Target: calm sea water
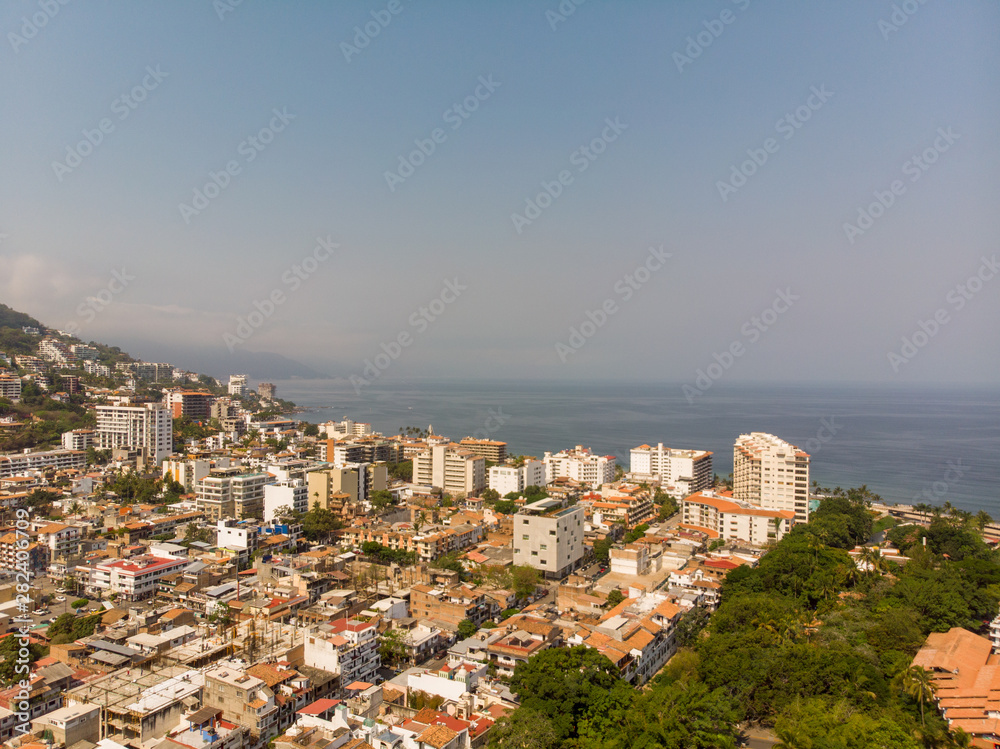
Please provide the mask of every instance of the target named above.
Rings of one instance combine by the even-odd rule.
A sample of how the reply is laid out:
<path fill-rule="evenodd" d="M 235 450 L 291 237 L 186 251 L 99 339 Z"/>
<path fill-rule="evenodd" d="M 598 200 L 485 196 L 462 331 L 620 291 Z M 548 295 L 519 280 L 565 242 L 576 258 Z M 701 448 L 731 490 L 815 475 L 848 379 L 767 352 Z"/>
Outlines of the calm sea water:
<path fill-rule="evenodd" d="M 374 384 L 357 396 L 350 383 L 331 380 L 290 380 L 278 382 L 278 395 L 308 409 L 300 418 L 316 422 L 348 418 L 371 423 L 374 429 L 390 435 L 407 426 L 427 428 L 456 440 L 472 435 L 507 441 L 509 453 L 539 455 L 580 444 L 605 454 L 614 454 L 627 469 L 630 448 L 645 443 L 713 451 L 714 472 L 727 476 L 732 470 L 732 444 L 739 434 L 752 431 L 770 432 L 811 453 L 811 477 L 825 487 L 866 485 L 889 502 L 947 503 L 974 512 L 983 509 L 1000 519 L 1000 389 L 905 388 L 872 386 L 739 386 L 717 383 L 690 406 L 677 385 L 649 384 L 482 381 L 398 381 Z"/>

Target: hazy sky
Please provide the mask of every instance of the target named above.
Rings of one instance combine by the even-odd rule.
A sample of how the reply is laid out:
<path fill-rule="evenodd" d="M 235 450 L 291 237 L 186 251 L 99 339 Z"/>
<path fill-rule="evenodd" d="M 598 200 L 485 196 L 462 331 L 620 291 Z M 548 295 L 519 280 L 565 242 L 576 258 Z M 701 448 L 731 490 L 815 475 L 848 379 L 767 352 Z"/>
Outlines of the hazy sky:
<path fill-rule="evenodd" d="M 230 349 L 280 353 L 337 376 L 357 375 L 386 348 L 384 377 L 431 376 L 658 379 L 696 385 L 700 368 L 710 380 L 996 381 L 1000 358 L 1000 270 L 990 268 L 1000 249 L 1000 7 L 994 2 L 582 2 L 253 2 L 17 2 L 0 5 L 3 167 L 0 187 L 0 300 L 52 324 L 154 359 L 211 358 L 224 373 Z"/>

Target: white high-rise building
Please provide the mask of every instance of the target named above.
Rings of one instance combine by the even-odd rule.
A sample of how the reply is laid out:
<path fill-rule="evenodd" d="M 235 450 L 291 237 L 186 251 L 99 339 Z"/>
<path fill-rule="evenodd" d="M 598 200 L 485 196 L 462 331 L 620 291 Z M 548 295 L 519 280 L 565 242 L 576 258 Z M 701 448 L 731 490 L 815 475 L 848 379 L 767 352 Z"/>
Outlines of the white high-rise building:
<path fill-rule="evenodd" d="M 551 483 L 558 478 L 569 478 L 589 485 L 594 489 L 598 489 L 602 484 L 613 482 L 615 473 L 616 459 L 614 455 L 596 455 L 588 448 L 578 445 L 573 450 L 556 453 L 545 452 L 543 460 L 546 466 L 546 482 Z"/>
<path fill-rule="evenodd" d="M 708 451 L 672 449 L 664 447 L 662 442 L 655 447 L 644 444 L 630 450 L 630 472 L 636 480 L 645 479 L 658 482 L 665 491 L 679 499 L 693 493 L 711 489 L 713 477 L 712 462 L 712 453 Z"/>
<path fill-rule="evenodd" d="M 228 393 L 230 395 L 242 396 L 246 392 L 248 376 L 244 374 L 234 374 L 229 376 Z"/>
<path fill-rule="evenodd" d="M 130 448 L 144 451 L 146 459 L 159 464 L 172 453 L 172 420 L 169 412 L 161 403 L 147 403 L 133 406 L 114 406 L 100 405 L 96 407 L 96 426 L 97 444 L 101 449 L 118 448 Z"/>
<path fill-rule="evenodd" d="M 734 445 L 733 495 L 735 499 L 752 503 L 768 509 L 794 511 L 796 524 L 807 522 L 809 517 L 809 455 L 795 446 L 771 434 L 755 432 L 739 436 Z"/>
<path fill-rule="evenodd" d="M 546 466 L 542 461 L 534 460 L 525 460 L 524 464 L 518 467 L 507 465 L 492 466 L 489 470 L 489 488 L 495 490 L 502 496 L 512 492 L 523 492 L 527 486 L 546 486 Z"/>
<path fill-rule="evenodd" d="M 445 492 L 452 494 L 463 493 L 468 496 L 477 496 L 486 486 L 485 459 L 469 450 L 452 444 L 439 444 L 413 457 L 413 483 L 440 488 Z"/>

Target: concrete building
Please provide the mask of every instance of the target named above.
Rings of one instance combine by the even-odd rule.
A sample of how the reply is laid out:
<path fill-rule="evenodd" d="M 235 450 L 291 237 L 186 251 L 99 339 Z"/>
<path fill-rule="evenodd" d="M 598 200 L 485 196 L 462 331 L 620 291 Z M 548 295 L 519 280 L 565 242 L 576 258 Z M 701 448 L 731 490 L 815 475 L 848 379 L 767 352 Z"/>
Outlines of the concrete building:
<path fill-rule="evenodd" d="M 234 518 L 238 520 L 263 517 L 264 488 L 269 479 L 265 473 L 243 473 L 241 467 L 215 468 L 208 475 L 196 484 L 196 508 L 204 513 L 207 519 L 215 521 L 225 518 Z"/>
<path fill-rule="evenodd" d="M 467 496 L 477 496 L 486 486 L 485 459 L 468 449 L 451 444 L 438 444 L 418 454 L 413 457 L 413 482 L 421 485 L 437 487 L 452 495 L 463 494 Z"/>
<path fill-rule="evenodd" d="M 210 474 L 212 468 L 232 468 L 234 461 L 229 458 L 218 458 L 214 460 L 202 459 L 168 459 L 163 462 L 162 467 L 164 477 L 168 476 L 178 483 L 184 486 L 187 492 L 194 492 L 198 482 Z"/>
<path fill-rule="evenodd" d="M 580 506 L 562 507 L 558 500 L 544 499 L 525 506 L 516 513 L 513 519 L 514 565 L 526 564 L 539 570 L 549 579 L 561 579 L 578 567 L 584 555 L 584 528 L 585 510 Z"/>
<path fill-rule="evenodd" d="M 500 464 L 505 462 L 507 458 L 507 442 L 484 439 L 476 439 L 468 436 L 460 441 L 460 446 L 467 449 L 489 461 L 495 463 Z"/>
<path fill-rule="evenodd" d="M 20 401 L 22 386 L 22 382 L 19 377 L 11 375 L 0 375 L 0 398 L 4 398 L 16 403 Z"/>
<path fill-rule="evenodd" d="M 410 600 L 411 615 L 416 618 L 435 620 L 445 622 L 457 627 L 463 620 L 468 619 L 478 626 L 491 617 L 494 606 L 491 599 L 477 589 L 466 585 L 444 586 L 435 586 L 419 584 L 411 587 Z"/>
<path fill-rule="evenodd" d="M 97 744 L 101 737 L 100 707 L 96 705 L 81 705 L 77 704 L 59 708 L 35 720 L 33 725 L 36 729 L 51 730 L 56 745 L 61 744 L 69 748 L 80 741 L 84 741 Z"/>
<path fill-rule="evenodd" d="M 210 393 L 202 391 L 182 390 L 169 390 L 165 395 L 165 404 L 174 418 L 187 417 L 193 420 L 209 420 L 211 413 L 211 406 L 215 397 Z"/>
<path fill-rule="evenodd" d="M 144 555 L 127 559 L 111 560 L 99 563 L 90 568 L 90 578 L 83 580 L 86 589 L 102 593 L 113 593 L 125 601 L 141 601 L 152 597 L 157 593 L 160 578 L 181 571 L 190 564 L 187 559 L 149 555 Z M 83 567 L 76 567 L 78 576 Z"/>
<path fill-rule="evenodd" d="M 145 460 L 152 461 L 158 465 L 173 452 L 172 422 L 170 412 L 158 403 L 145 404 L 128 406 L 100 405 L 96 407 L 96 420 L 97 446 L 103 449 L 125 448 L 139 450 Z"/>
<path fill-rule="evenodd" d="M 97 437 L 95 430 L 87 429 L 79 429 L 65 432 L 61 436 L 62 445 L 63 449 L 68 450 L 86 451 L 90 447 L 95 444 Z"/>
<path fill-rule="evenodd" d="M 244 395 L 248 387 L 247 383 L 248 375 L 244 374 L 234 374 L 229 376 L 228 389 L 228 394 L 233 395 L 240 396 Z"/>
<path fill-rule="evenodd" d="M 708 451 L 673 449 L 664 447 L 662 442 L 655 447 L 644 444 L 630 450 L 630 472 L 635 480 L 649 480 L 659 484 L 662 489 L 673 496 L 679 498 L 695 492 L 711 489 L 713 480 L 712 453 Z"/>
<path fill-rule="evenodd" d="M 243 726 L 248 730 L 253 746 L 265 743 L 278 734 L 278 706 L 274 693 L 263 680 L 247 674 L 240 664 L 223 662 L 205 672 L 204 706 L 220 709 L 225 720 Z"/>
<path fill-rule="evenodd" d="M 34 542 L 30 542 L 25 546 L 20 545 L 28 539 L 23 537 L 19 538 L 17 533 L 13 531 L 0 536 L 0 568 L 7 570 L 23 570 L 32 576 L 40 576 L 45 574 L 49 563 L 49 551 L 47 546 Z"/>
<path fill-rule="evenodd" d="M 40 527 L 37 532 L 37 541 L 48 548 L 50 558 L 54 559 L 60 557 L 76 554 L 78 550 L 82 534 L 80 527 L 54 522 Z"/>
<path fill-rule="evenodd" d="M 339 675 L 340 690 L 356 681 L 376 683 L 381 663 L 376 625 L 372 622 L 353 619 L 338 619 L 306 633 L 303 652 L 305 665 Z"/>
<path fill-rule="evenodd" d="M 153 670 L 119 669 L 106 676 L 91 680 L 79 687 L 69 690 L 63 695 L 66 706 L 97 706 L 101 711 L 102 737 L 131 746 L 139 746 L 163 737 L 178 724 L 183 714 L 198 706 L 201 702 L 204 678 L 200 672 L 181 666 L 163 666 Z"/>
<path fill-rule="evenodd" d="M 403 460 L 402 446 L 396 441 L 375 437 L 367 437 L 361 438 L 353 437 L 346 440 L 321 440 L 317 441 L 318 456 L 321 461 L 333 463 L 336 468 L 355 463 L 399 462 Z"/>
<path fill-rule="evenodd" d="M 596 455 L 588 448 L 578 445 L 574 449 L 553 454 L 546 451 L 543 460 L 546 466 L 546 475 L 547 483 L 563 477 L 587 484 L 594 489 L 598 489 L 602 484 L 614 481 L 616 461 L 614 455 Z"/>
<path fill-rule="evenodd" d="M 739 436 L 734 445 L 733 495 L 735 499 L 758 505 L 764 508 L 794 511 L 796 523 L 809 522 L 809 455 L 795 446 L 770 434 L 755 432 Z"/>
<path fill-rule="evenodd" d="M 275 511 L 286 506 L 299 513 L 306 513 L 309 509 L 309 500 L 308 485 L 302 479 L 293 479 L 271 484 L 264 485 L 264 511 L 263 518 L 265 522 L 270 522 L 276 519 Z"/>
<path fill-rule="evenodd" d="M 245 522 L 239 522 L 231 518 L 226 518 L 217 521 L 217 538 L 216 545 L 220 548 L 232 552 L 242 562 L 248 561 L 259 546 L 259 530 L 257 524 Z"/>
<path fill-rule="evenodd" d="M 492 466 L 489 470 L 489 487 L 504 496 L 511 492 L 523 492 L 527 486 L 543 486 L 547 485 L 546 476 L 546 463 L 528 458 L 521 467 L 506 465 Z"/>
<path fill-rule="evenodd" d="M 372 434 L 372 429 L 370 424 L 357 422 L 346 418 L 340 422 L 331 421 L 319 425 L 320 431 L 326 434 L 328 438 L 341 439 L 349 437 L 363 437 Z"/>
<path fill-rule="evenodd" d="M 741 541 L 760 546 L 780 541 L 791 528 L 796 516 L 792 510 L 766 509 L 754 504 L 709 492 L 701 492 L 682 499 L 682 527 L 707 532 L 710 537 L 730 541 Z"/>
<path fill-rule="evenodd" d="M 276 397 L 276 387 L 273 383 L 261 382 L 258 386 L 258 391 L 259 397 L 263 400 L 274 400 Z"/>
<path fill-rule="evenodd" d="M 371 492 L 385 490 L 388 485 L 388 473 L 385 464 L 349 463 L 339 467 L 326 467 L 311 471 L 307 475 L 309 508 L 317 500 L 324 509 L 330 509 L 331 498 L 342 493 L 347 495 L 347 502 L 354 504 L 367 501 Z"/>
<path fill-rule="evenodd" d="M 32 471 L 50 468 L 57 470 L 74 469 L 83 469 L 86 464 L 86 455 L 85 451 L 67 450 L 53 450 L 49 451 L 16 453 L 0 455 L 0 478 L 5 478 L 17 475 L 22 475 Z"/>

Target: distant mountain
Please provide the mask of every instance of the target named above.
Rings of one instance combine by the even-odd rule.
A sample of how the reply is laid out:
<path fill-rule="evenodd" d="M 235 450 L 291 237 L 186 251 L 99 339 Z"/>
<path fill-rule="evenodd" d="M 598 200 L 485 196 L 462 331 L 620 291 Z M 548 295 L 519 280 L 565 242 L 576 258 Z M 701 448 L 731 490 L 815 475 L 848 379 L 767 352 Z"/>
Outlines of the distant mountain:
<path fill-rule="evenodd" d="M 124 341 L 129 350 L 140 353 L 148 361 L 168 361 L 182 368 L 207 374 L 224 381 L 230 374 L 239 373 L 247 374 L 251 379 L 265 381 L 297 378 L 324 379 L 330 376 L 302 362 L 271 352 L 256 352 L 238 348 L 231 354 L 225 346 L 211 347 L 175 345 L 161 345 L 151 340 Z"/>
<path fill-rule="evenodd" d="M 29 315 L 15 310 L 4 304 L 0 303 L 0 328 L 6 327 L 20 329 L 23 327 L 28 327 L 45 328 L 40 322 Z"/>
<path fill-rule="evenodd" d="M 245 373 L 253 379 L 265 381 L 298 378 L 321 379 L 329 376 L 305 364 L 276 353 L 246 351 L 240 348 L 231 354 L 225 347 L 206 347 L 165 345 L 155 341 L 137 339 L 121 341 L 116 345 L 99 343 L 113 358 L 128 360 L 135 358 L 156 362 L 168 362 L 186 371 L 208 374 L 224 382 L 230 373 Z M 22 333 L 23 326 L 38 327 L 43 334 L 56 334 L 56 330 L 29 316 L 0 303 L 0 351 L 16 354 L 35 354 L 39 338 Z"/>

